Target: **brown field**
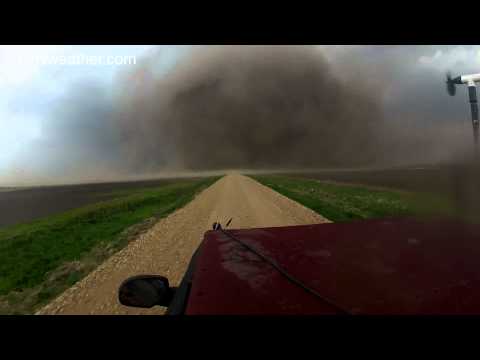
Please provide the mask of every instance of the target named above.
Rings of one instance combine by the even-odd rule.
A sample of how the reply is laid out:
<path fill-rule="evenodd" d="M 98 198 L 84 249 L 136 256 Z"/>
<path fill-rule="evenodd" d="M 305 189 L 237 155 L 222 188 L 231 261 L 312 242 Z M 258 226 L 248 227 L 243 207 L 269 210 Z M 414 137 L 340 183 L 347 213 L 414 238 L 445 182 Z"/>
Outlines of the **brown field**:
<path fill-rule="evenodd" d="M 290 176 L 298 176 L 304 178 L 318 179 L 319 180 L 371 186 L 376 187 L 388 188 L 411 191 L 422 192 L 449 193 L 454 186 L 456 173 L 452 168 L 444 167 L 414 167 L 416 168 L 365 169 L 325 170 L 294 172 L 284 172 Z"/>
<path fill-rule="evenodd" d="M 73 185 L 36 187 L 24 189 L 0 188 L 0 227 L 26 222 L 96 202 L 109 199 L 115 196 L 113 192 L 132 189 L 158 186 L 176 179 L 159 179 L 151 180 Z M 413 191 L 423 191 L 445 193 L 451 193 L 454 181 L 453 174 L 450 168 L 430 167 L 403 169 L 356 170 L 350 169 L 342 170 L 282 171 L 274 171 L 278 173 L 283 173 L 293 176 L 297 176 L 322 180 L 392 188 Z M 242 173 L 255 173 L 255 171 L 245 171 Z"/>
<path fill-rule="evenodd" d="M 31 221 L 47 216 L 56 214 L 79 207 L 100 201 L 107 200 L 118 196 L 115 192 L 126 190 L 132 190 L 158 186 L 180 180 L 178 179 L 161 179 L 159 180 L 151 180 L 124 182 L 101 183 L 73 185 L 36 187 L 21 189 L 12 189 L 4 188 L 0 192 L 0 227 L 8 226 Z"/>

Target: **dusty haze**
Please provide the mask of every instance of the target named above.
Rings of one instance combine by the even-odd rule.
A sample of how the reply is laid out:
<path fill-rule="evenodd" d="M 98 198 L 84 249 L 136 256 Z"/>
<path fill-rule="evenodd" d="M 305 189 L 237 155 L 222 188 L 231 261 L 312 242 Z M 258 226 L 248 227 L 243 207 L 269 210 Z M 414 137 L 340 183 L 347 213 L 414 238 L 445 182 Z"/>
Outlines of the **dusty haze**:
<path fill-rule="evenodd" d="M 120 73 L 112 89 L 87 81 L 72 88 L 69 94 L 51 108 L 50 115 L 44 122 L 42 137 L 26 147 L 9 173 L 12 185 L 25 180 L 38 183 L 53 183 L 120 179 L 164 173 L 232 168 L 267 169 L 284 168 L 367 167 L 427 163 L 455 162 L 471 150 L 471 127 L 466 100 L 461 88 L 455 98 L 446 96 L 443 73 L 418 67 L 415 62 L 419 54 L 430 48 L 421 46 L 370 46 L 349 48 L 330 62 L 324 49 L 310 46 L 206 46 L 194 48 L 165 75 L 156 73 L 155 60 L 162 52 L 149 54 L 132 71 Z"/>
<path fill-rule="evenodd" d="M 217 47 L 197 50 L 186 60 L 180 63 L 167 77 L 157 81 L 147 78 L 136 84 L 139 88 L 131 96 L 122 100 L 119 127 L 122 133 L 122 145 L 131 166 L 152 169 L 169 166 L 191 169 L 210 169 L 230 167 L 260 168 L 265 167 L 293 167 L 366 164 L 375 160 L 377 140 L 376 131 L 383 124 L 380 106 L 362 85 L 353 87 L 345 85 L 331 70 L 319 50 L 307 47 L 286 47 Z"/>

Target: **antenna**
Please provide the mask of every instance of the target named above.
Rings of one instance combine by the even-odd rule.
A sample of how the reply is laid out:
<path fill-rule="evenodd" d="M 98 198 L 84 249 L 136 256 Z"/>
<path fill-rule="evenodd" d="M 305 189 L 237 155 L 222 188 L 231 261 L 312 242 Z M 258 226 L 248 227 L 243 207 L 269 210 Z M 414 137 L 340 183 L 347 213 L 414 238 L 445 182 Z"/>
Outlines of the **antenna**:
<path fill-rule="evenodd" d="M 468 91 L 469 101 L 471 109 L 471 113 L 473 129 L 474 139 L 475 153 L 478 157 L 479 122 L 478 103 L 476 89 L 476 83 L 480 81 L 480 73 L 467 75 L 462 75 L 452 79 L 451 73 L 447 71 L 446 78 L 447 91 L 450 96 L 454 96 L 456 92 L 456 85 L 467 84 L 468 86 Z"/>

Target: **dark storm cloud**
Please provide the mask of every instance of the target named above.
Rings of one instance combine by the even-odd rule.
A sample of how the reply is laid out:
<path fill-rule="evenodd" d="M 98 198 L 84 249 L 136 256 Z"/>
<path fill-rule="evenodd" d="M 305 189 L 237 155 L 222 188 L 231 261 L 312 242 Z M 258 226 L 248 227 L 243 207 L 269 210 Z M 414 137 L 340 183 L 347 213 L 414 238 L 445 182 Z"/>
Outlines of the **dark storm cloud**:
<path fill-rule="evenodd" d="M 42 137 L 29 148 L 19 165 L 28 164 L 29 169 L 48 174 L 53 177 L 62 176 L 78 177 L 151 173 L 169 169 L 268 168 L 343 166 L 382 166 L 452 161 L 471 149 L 471 123 L 465 88 L 459 87 L 456 97 L 449 97 L 445 92 L 444 70 L 418 61 L 422 56 L 433 57 L 438 50 L 447 53 L 453 48 L 448 46 L 363 46 L 330 48 L 291 46 L 216 46 L 195 48 L 184 55 L 177 64 L 165 74 L 156 68 L 162 51 L 153 51 L 136 66 L 134 71 L 121 73 L 112 91 L 93 83 L 73 87 L 71 92 L 54 106 L 44 122 Z M 470 61 L 451 63 L 453 73 L 478 71 Z"/>
<path fill-rule="evenodd" d="M 345 76 L 355 86 L 355 79 L 363 80 L 381 102 L 384 113 L 385 125 L 381 149 L 385 155 L 385 164 L 406 164 L 456 161 L 472 150 L 472 133 L 469 107 L 466 93 L 467 89 L 463 86 L 458 87 L 456 97 L 447 96 L 445 85 L 445 72 L 448 68 L 455 74 L 479 72 L 474 56 L 470 53 L 464 61 L 453 53 L 457 48 L 456 46 L 425 46 L 368 46 L 348 48 L 333 57 L 332 63 L 337 71 Z M 434 58 L 436 53 L 440 57 L 436 66 L 420 61 L 422 57 Z M 467 51 L 470 47 L 461 47 Z"/>
<path fill-rule="evenodd" d="M 136 116 L 127 116 L 123 128 L 127 133 L 127 138 L 140 139 L 145 146 L 134 142 L 130 147 L 136 152 L 132 163 L 139 164 L 138 159 L 155 167 L 170 163 L 190 168 L 241 167 L 317 167 L 327 166 L 393 165 L 452 161 L 471 149 L 471 127 L 464 87 L 460 87 L 456 97 L 449 97 L 445 91 L 445 71 L 421 62 L 421 57 L 433 57 L 440 50 L 445 58 L 456 47 L 450 46 L 362 46 L 348 47 L 328 65 L 322 53 L 313 47 L 216 47 L 196 50 L 175 68 L 167 79 L 146 83 L 146 92 L 141 92 L 142 105 L 130 108 Z M 465 73 L 477 71 L 468 60 L 449 62 L 453 73 Z M 148 116 L 142 116 L 144 109 L 148 109 Z"/>
<path fill-rule="evenodd" d="M 196 49 L 165 78 L 153 83 L 147 81 L 141 85 L 148 91 L 140 91 L 140 95 L 126 102 L 120 127 L 126 138 L 126 148 L 134 152 L 130 159 L 136 166 L 143 164 L 150 168 L 167 164 L 190 169 L 209 169 L 229 167 L 306 167 L 338 165 L 365 165 L 375 160 L 376 146 L 376 132 L 382 124 L 380 104 L 363 87 L 361 83 L 354 87 L 344 84 L 329 67 L 319 50 L 311 47 L 223 47 Z"/>

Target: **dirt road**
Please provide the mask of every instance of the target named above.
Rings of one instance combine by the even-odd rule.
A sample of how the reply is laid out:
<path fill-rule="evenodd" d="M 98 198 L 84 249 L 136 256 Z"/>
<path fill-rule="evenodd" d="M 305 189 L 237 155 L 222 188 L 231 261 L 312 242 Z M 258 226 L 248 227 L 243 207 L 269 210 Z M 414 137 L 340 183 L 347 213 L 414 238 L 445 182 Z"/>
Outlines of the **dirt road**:
<path fill-rule="evenodd" d="M 213 222 L 218 221 L 225 223 L 229 218 L 233 218 L 230 228 L 268 227 L 319 223 L 329 221 L 314 212 L 247 177 L 237 174 L 229 174 L 198 195 L 193 201 L 164 219 L 160 220 L 155 226 L 112 257 L 86 277 L 38 312 L 40 314 L 162 314 L 163 310 L 159 308 L 143 310 L 125 307 L 119 304 L 117 298 L 117 290 L 120 283 L 129 276 L 145 273 L 161 274 L 168 277 L 171 285 L 177 286 L 180 282 L 192 255 L 202 240 L 204 232 L 210 229 Z"/>

